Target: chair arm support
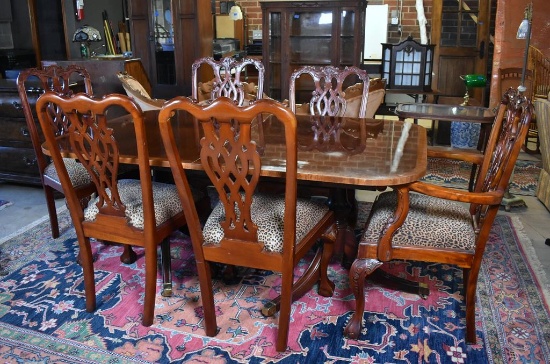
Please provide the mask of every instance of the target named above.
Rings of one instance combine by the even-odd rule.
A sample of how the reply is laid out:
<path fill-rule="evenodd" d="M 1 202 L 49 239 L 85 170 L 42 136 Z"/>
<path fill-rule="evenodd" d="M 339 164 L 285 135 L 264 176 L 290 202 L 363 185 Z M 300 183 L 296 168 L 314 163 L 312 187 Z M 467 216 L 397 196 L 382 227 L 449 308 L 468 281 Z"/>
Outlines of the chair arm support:
<path fill-rule="evenodd" d="M 442 158 L 447 159 L 458 160 L 468 162 L 479 165 L 481 164 L 483 159 L 483 155 L 480 151 L 471 149 L 461 149 L 449 147 L 433 146 L 429 146 L 427 152 L 428 157 L 435 158 Z"/>
<path fill-rule="evenodd" d="M 435 197 L 450 200 L 470 203 L 474 203 L 488 205 L 495 205 L 500 204 L 504 193 L 504 191 L 495 191 L 479 193 L 475 192 L 470 192 L 466 190 L 461 190 L 418 181 L 410 184 L 409 186 L 410 190 L 416 192 Z"/>

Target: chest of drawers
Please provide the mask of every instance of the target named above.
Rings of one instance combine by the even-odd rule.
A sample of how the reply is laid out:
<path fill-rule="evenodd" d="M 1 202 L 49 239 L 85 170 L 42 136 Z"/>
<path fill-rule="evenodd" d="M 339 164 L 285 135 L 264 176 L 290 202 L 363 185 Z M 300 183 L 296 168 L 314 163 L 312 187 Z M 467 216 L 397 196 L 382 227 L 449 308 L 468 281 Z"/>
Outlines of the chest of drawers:
<path fill-rule="evenodd" d="M 0 82 L 0 180 L 20 183 L 41 185 L 40 177 L 36 158 L 27 126 L 17 89 L 16 80 L 8 80 L 2 79 Z M 31 86 L 33 91 L 29 95 L 29 101 L 33 110 L 35 109 L 35 104 L 38 97 L 41 93 L 41 89 Z"/>

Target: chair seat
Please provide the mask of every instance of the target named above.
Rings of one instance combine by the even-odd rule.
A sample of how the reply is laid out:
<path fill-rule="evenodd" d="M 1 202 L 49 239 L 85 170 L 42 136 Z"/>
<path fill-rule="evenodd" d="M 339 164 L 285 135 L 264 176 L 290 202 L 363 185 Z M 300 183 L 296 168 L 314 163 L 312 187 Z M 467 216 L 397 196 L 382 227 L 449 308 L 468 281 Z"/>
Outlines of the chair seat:
<path fill-rule="evenodd" d="M 465 251 L 474 251 L 476 238 L 468 208 L 461 203 L 411 192 L 410 197 L 409 212 L 403 224 L 395 233 L 392 239 L 392 246 L 414 246 Z M 373 207 L 369 225 L 363 236 L 364 241 L 378 242 L 382 230 L 386 224 L 389 217 L 393 216 L 397 203 L 397 194 L 393 191 L 380 194 Z"/>
<path fill-rule="evenodd" d="M 259 242 L 265 244 L 265 251 L 277 252 L 281 253 L 283 245 L 284 225 L 284 214 L 285 210 L 284 197 L 274 196 L 262 194 L 255 194 L 252 201 L 251 210 L 252 221 L 257 225 L 258 229 L 257 233 Z M 298 199 L 296 213 L 296 243 L 300 242 L 304 237 L 324 216 L 328 211 L 328 206 L 305 199 Z M 222 226 L 219 223 L 225 220 L 225 212 L 223 203 L 218 202 L 209 217 L 203 229 L 204 239 L 204 244 L 219 244 L 224 235 Z"/>
<path fill-rule="evenodd" d="M 72 158 L 63 158 L 69 177 L 74 187 L 78 187 L 86 185 L 92 182 L 90 177 L 85 167 L 80 163 L 76 160 Z M 59 182 L 60 180 L 54 165 L 53 163 L 50 163 L 44 171 L 44 175 L 54 180 Z"/>
<path fill-rule="evenodd" d="M 144 229 L 143 206 L 141 184 L 139 180 L 129 179 L 118 180 L 118 187 L 121 200 L 126 207 L 125 212 L 130 224 L 139 229 Z M 181 203 L 175 185 L 153 182 L 153 195 L 155 216 L 157 227 L 182 211 Z M 94 221 L 99 211 L 96 205 L 100 197 L 90 201 L 84 212 L 84 219 L 87 221 Z"/>

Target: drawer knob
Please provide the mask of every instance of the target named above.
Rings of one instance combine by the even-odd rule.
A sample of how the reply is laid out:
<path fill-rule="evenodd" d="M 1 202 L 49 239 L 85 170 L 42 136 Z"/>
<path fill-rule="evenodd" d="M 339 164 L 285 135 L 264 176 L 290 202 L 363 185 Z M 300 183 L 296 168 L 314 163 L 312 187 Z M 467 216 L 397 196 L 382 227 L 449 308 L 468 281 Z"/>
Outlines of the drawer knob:
<path fill-rule="evenodd" d="M 21 127 L 20 130 L 21 134 L 26 137 L 28 137 L 30 135 L 28 129 L 25 127 Z"/>
<path fill-rule="evenodd" d="M 23 158 L 24 163 L 28 166 L 31 166 L 36 165 L 37 159 L 35 158 L 31 159 L 27 157 L 23 157 Z"/>
<path fill-rule="evenodd" d="M 16 101 L 13 101 L 12 105 L 13 105 L 15 109 L 20 111 L 21 110 L 23 109 L 22 104 Z"/>

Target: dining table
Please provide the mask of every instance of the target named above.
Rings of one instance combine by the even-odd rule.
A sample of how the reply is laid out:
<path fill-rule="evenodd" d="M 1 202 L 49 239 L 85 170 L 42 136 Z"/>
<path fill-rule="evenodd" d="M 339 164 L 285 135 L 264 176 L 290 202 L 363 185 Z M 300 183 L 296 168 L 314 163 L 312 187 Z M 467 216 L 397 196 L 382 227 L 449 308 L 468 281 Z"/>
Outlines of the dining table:
<path fill-rule="evenodd" d="M 355 258 L 358 246 L 350 214 L 353 210 L 355 201 L 341 201 L 357 189 L 369 189 L 382 190 L 389 187 L 403 186 L 418 180 L 425 175 L 427 167 L 427 139 L 425 127 L 398 120 L 325 116 L 297 115 L 298 165 L 297 174 L 298 184 L 328 187 L 334 194 L 331 199 L 337 221 L 335 255 L 347 267 L 351 266 Z M 252 134 L 261 154 L 261 177 L 283 179 L 285 175 L 285 143 L 282 123 L 268 117 L 254 122 Z M 202 171 L 202 167 L 196 129 L 197 124 L 190 115 L 179 110 L 171 119 L 175 139 L 184 168 L 190 171 Z M 128 114 L 108 121 L 118 145 L 120 163 L 138 164 L 134 123 Z M 153 110 L 144 112 L 146 133 L 151 167 L 170 167 L 163 144 L 157 119 L 158 111 Z M 62 135 L 57 141 L 64 157 L 74 157 L 69 145 Z M 43 145 L 44 153 L 49 154 L 47 146 Z"/>

